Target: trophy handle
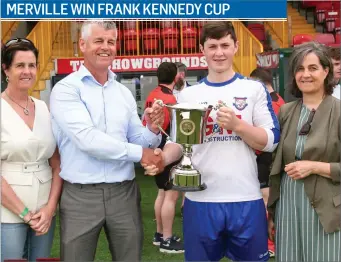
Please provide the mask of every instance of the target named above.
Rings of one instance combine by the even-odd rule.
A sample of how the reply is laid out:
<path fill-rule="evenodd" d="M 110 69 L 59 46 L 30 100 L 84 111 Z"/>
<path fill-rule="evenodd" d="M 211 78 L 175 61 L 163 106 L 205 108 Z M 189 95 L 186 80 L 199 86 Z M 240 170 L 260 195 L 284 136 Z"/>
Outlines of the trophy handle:
<path fill-rule="evenodd" d="M 157 126 L 161 133 L 163 133 L 167 138 L 168 141 L 170 139 L 170 137 L 165 131 L 158 123 Z M 165 104 L 164 104 L 162 100 L 158 99 L 154 99 L 155 102 L 162 107 L 170 107 L 168 106 Z"/>
<path fill-rule="evenodd" d="M 158 123 L 157 126 L 160 131 L 161 132 L 168 138 L 166 139 L 170 139 L 170 137 Z"/>

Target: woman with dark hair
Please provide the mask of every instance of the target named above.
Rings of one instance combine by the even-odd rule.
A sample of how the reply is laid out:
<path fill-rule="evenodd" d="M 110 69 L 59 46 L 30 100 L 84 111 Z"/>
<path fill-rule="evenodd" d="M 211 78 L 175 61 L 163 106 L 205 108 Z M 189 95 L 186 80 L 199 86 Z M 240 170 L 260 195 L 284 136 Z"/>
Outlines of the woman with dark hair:
<path fill-rule="evenodd" d="M 270 194 L 268 203 L 269 219 L 269 237 L 274 238 L 273 229 L 276 228 L 276 261 L 340 261 L 340 201 L 340 106 L 339 100 L 331 96 L 333 89 L 333 65 L 327 53 L 326 47 L 318 43 L 310 42 L 296 47 L 290 59 L 292 93 L 298 100 L 284 105 L 280 108 L 279 119 L 281 130 L 281 137 L 270 176 Z"/>
<path fill-rule="evenodd" d="M 1 230 L 1 260 L 26 258 L 30 261 L 34 261 L 38 258 L 49 257 L 52 245 L 54 230 L 56 222 L 54 216 L 59 199 L 63 180 L 59 177 L 60 167 L 60 160 L 51 126 L 49 111 L 45 103 L 28 95 L 28 91 L 35 85 L 37 71 L 38 51 L 32 42 L 26 39 L 11 39 L 2 48 L 2 71 L 8 83 L 6 90 L 1 94 Z"/>

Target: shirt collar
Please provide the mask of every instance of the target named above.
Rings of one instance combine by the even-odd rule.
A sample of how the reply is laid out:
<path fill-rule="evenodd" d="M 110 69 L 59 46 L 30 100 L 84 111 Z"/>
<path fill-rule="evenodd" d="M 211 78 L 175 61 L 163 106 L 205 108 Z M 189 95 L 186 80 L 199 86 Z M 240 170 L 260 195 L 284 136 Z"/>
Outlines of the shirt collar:
<path fill-rule="evenodd" d="M 82 64 L 79 69 L 78 72 L 78 73 L 82 80 L 86 77 L 89 77 L 95 80 L 96 81 L 95 79 L 88 69 Z M 112 82 L 116 80 L 117 75 L 110 70 L 108 68 L 108 82 Z"/>

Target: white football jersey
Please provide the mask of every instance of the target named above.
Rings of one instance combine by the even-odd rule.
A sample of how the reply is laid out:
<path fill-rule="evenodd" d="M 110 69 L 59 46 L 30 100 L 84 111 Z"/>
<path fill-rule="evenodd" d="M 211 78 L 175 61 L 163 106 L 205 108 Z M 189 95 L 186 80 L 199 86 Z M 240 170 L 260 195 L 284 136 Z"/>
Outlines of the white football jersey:
<path fill-rule="evenodd" d="M 340 84 L 339 84 L 335 86 L 333 92 L 333 94 L 332 95 L 337 98 L 340 99 Z"/>
<path fill-rule="evenodd" d="M 186 197 L 193 201 L 206 202 L 236 202 L 256 200 L 262 198 L 258 177 L 255 150 L 251 148 L 234 132 L 220 128 L 216 121 L 216 117 L 218 101 L 221 100 L 228 106 L 234 110 L 237 116 L 251 125 L 264 128 L 268 135 L 268 142 L 263 151 L 273 151 L 279 142 L 280 134 L 278 120 L 272 108 L 271 98 L 267 90 L 260 82 L 248 79 L 236 73 L 234 77 L 228 81 L 221 83 L 211 83 L 205 78 L 198 84 L 182 90 L 177 103 L 183 103 L 211 105 L 215 108 L 211 112 L 207 122 L 205 143 L 193 146 L 193 151 L 192 162 L 194 166 L 202 175 L 202 181 L 207 185 L 207 189 L 199 192 L 190 192 L 186 193 Z"/>

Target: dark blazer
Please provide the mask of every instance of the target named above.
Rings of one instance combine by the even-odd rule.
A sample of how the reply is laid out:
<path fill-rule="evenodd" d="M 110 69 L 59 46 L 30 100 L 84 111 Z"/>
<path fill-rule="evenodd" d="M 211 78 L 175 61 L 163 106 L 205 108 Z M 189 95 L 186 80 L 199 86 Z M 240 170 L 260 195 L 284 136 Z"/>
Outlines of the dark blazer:
<path fill-rule="evenodd" d="M 302 160 L 307 160 L 331 163 L 331 179 L 314 174 L 304 178 L 305 191 L 313 208 L 316 210 L 320 221 L 326 233 L 330 233 L 335 231 L 340 230 L 340 206 L 341 202 L 340 181 L 340 100 L 330 96 L 326 96 L 317 109 L 311 125 L 311 129 L 306 140 L 302 156 Z M 302 104 L 302 99 L 283 105 L 280 109 L 278 118 L 281 130 L 281 138 L 276 153 L 270 176 L 270 193 L 268 203 L 268 211 L 274 215 L 275 206 L 280 196 L 280 185 L 281 175 L 284 171 L 285 165 L 295 161 L 295 152 L 297 128 Z"/>

